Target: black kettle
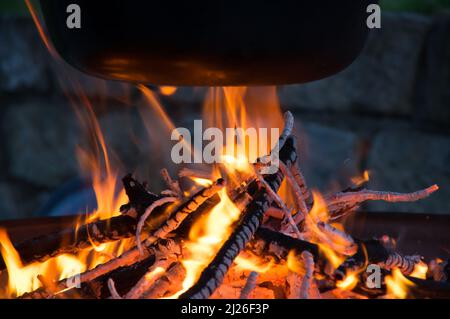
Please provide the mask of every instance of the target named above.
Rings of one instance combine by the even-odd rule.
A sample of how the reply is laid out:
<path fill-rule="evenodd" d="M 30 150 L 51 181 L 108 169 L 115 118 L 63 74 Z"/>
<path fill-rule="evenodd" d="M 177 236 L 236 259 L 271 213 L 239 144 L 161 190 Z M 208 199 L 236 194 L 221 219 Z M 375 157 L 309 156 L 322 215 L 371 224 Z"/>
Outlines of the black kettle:
<path fill-rule="evenodd" d="M 363 48 L 369 30 L 366 23 L 368 17 L 367 6 L 378 1 L 363 0 L 213 0 L 179 1 L 169 0 L 39 0 L 50 37 L 57 51 L 68 63 L 85 72 L 102 78 L 161 85 L 229 86 L 244 85 L 271 85 L 310 82 L 335 74 L 351 64 Z M 67 6 L 76 4 L 79 10 L 79 27 L 69 27 L 67 22 L 71 12 Z"/>

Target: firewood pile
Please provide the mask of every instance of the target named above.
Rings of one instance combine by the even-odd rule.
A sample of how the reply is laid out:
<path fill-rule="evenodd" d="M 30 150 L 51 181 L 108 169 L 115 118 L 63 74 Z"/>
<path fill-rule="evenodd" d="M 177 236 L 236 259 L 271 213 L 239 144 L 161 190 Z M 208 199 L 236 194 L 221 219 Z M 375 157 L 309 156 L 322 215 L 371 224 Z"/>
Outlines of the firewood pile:
<path fill-rule="evenodd" d="M 129 202 L 121 207 L 121 215 L 105 220 L 100 220 L 17 244 L 15 248 L 24 264 L 42 262 L 62 254 L 75 254 L 92 246 L 129 239 L 132 243 L 124 252 L 93 268 L 57 282 L 43 282 L 40 288 L 16 297 L 21 298 L 110 298 L 114 299 L 161 298 L 201 299 L 208 298 L 385 298 L 394 297 L 389 284 L 399 277 L 407 285 L 406 298 L 450 298 L 450 276 L 448 263 L 438 259 L 427 262 L 420 256 L 406 256 L 396 251 L 395 242 L 390 238 L 362 239 L 354 238 L 345 232 L 338 222 L 354 212 L 366 201 L 409 202 L 426 198 L 438 189 L 437 185 L 412 193 L 405 194 L 368 190 L 361 186 L 349 188 L 330 196 L 321 197 L 309 189 L 301 170 L 293 131 L 294 119 L 288 111 L 285 115 L 285 126 L 279 138 L 279 169 L 275 174 L 261 175 L 262 160 L 255 164 L 251 175 L 236 182 L 223 173 L 219 177 L 192 170 L 183 170 L 179 175 L 197 177 L 207 180 L 207 185 L 189 196 L 164 169 L 161 175 L 169 188 L 158 195 L 150 192 L 145 184 L 128 175 L 122 179 Z M 213 245 L 214 249 L 203 265 L 198 265 L 195 277 L 188 270 L 197 256 L 190 250 L 192 229 L 223 201 L 224 193 L 239 210 L 237 217 L 230 222 L 230 230 L 222 240 Z M 381 285 L 369 289 L 366 284 L 369 264 L 381 268 Z M 287 182 L 294 205 L 289 204 L 278 192 L 283 181 Z M 0 259 L 0 272 L 6 269 L 6 263 Z"/>

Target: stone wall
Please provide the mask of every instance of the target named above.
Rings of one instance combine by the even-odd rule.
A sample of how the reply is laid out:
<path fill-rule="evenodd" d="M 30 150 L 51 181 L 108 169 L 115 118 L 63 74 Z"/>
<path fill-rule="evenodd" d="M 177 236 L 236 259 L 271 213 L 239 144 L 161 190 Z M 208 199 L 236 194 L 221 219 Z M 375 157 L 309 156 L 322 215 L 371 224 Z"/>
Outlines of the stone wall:
<path fill-rule="evenodd" d="M 325 191 L 338 189 L 348 184 L 348 178 L 368 168 L 371 172 L 370 188 L 397 191 L 412 191 L 437 183 L 441 188 L 438 194 L 427 200 L 416 204 L 386 205 L 382 203 L 372 203 L 365 208 L 372 211 L 394 211 L 436 213 L 450 213 L 450 74 L 450 16 L 425 17 L 411 14 L 384 14 L 382 29 L 372 31 L 365 49 L 357 61 L 344 71 L 330 78 L 303 85 L 284 86 L 278 89 L 282 107 L 293 111 L 298 121 L 297 129 L 301 138 L 301 159 L 308 178 L 313 186 Z M 136 171 L 144 177 L 155 174 L 167 158 L 163 138 L 146 129 L 159 125 L 155 119 L 143 122 L 141 115 L 149 110 L 142 106 L 142 96 L 130 85 L 96 79 L 83 74 L 52 58 L 41 41 L 31 21 L 24 17 L 2 16 L 0 20 L 0 173 L 0 219 L 25 217 L 37 214 L 40 208 L 63 185 L 81 175 L 75 152 L 78 145 L 86 144 L 85 122 L 80 121 L 72 105 L 80 103 L 80 92 L 86 95 L 99 118 L 99 123 L 113 152 L 113 161 L 120 162 L 120 173 Z M 198 117 L 205 90 L 201 88 L 180 88 L 172 97 L 162 97 L 170 115 L 178 125 L 189 126 L 192 119 Z"/>

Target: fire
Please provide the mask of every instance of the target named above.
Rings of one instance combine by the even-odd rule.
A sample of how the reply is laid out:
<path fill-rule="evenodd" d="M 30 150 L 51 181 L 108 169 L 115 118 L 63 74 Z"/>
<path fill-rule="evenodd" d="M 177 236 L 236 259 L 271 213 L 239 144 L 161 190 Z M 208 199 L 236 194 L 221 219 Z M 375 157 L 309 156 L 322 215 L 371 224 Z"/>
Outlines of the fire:
<path fill-rule="evenodd" d="M 320 222 L 327 222 L 329 218 L 327 207 L 327 205 L 324 199 L 321 195 L 321 194 L 313 190 L 313 194 L 314 204 L 309 214 L 309 218 L 308 224 L 313 227 L 313 231 L 313 232 L 317 233 L 321 231 L 316 227 L 313 226 Z"/>
<path fill-rule="evenodd" d="M 213 183 L 213 181 L 209 179 L 197 177 L 190 177 L 195 183 L 201 186 L 208 187 L 206 186 L 211 186 Z"/>
<path fill-rule="evenodd" d="M 151 272 L 146 274 L 145 277 L 146 279 L 150 281 L 156 277 L 163 274 L 165 271 L 166 270 L 162 267 L 157 267 Z"/>
<path fill-rule="evenodd" d="M 187 274 L 182 284 L 182 289 L 169 298 L 176 298 L 195 284 L 204 268 L 211 262 L 218 250 L 232 232 L 232 225 L 239 219 L 241 210 L 232 202 L 225 189 L 219 192 L 220 201 L 207 216 L 193 225 L 190 231 L 189 237 L 190 241 L 186 244 L 186 256 L 182 262 Z M 248 92 L 248 88 L 212 88 L 209 92 L 204 108 L 204 119 L 209 127 L 217 127 L 225 131 L 226 128 L 238 128 L 245 129 L 250 127 L 257 128 L 262 125 L 261 114 L 249 117 L 247 113 L 246 96 Z M 248 154 L 266 155 L 270 145 L 267 138 L 259 137 L 260 143 L 266 148 L 249 149 L 257 145 L 249 145 L 244 141 L 236 139 L 233 150 L 224 148 L 220 158 L 228 178 L 236 183 L 243 182 L 243 176 L 239 174 L 252 175 L 254 171 Z M 262 265 L 256 260 L 238 257 L 235 263 L 239 268 L 261 272 L 266 272 L 273 266 L 270 262 Z M 269 99 L 269 105 L 265 105 L 274 116 L 271 123 L 264 122 L 271 127 L 280 127 L 282 120 L 278 103 L 272 103 L 276 100 Z M 212 184 L 210 180 L 197 177 L 191 177 L 197 184 L 205 186 Z M 272 136 L 273 139 L 278 139 L 278 136 Z M 146 96 L 150 93 L 145 90 Z M 216 173 L 220 172 L 216 169 Z"/>
<path fill-rule="evenodd" d="M 370 174 L 369 170 L 365 170 L 361 176 L 355 176 L 351 178 L 351 182 L 356 186 L 359 186 L 363 184 L 368 182 L 370 178 Z"/>
<path fill-rule="evenodd" d="M 204 127 L 212 127 L 219 128 L 223 133 L 230 129 L 235 128 L 236 140 L 231 144 L 229 140 L 224 147 L 221 157 L 221 161 L 229 179 L 233 182 L 238 184 L 244 178 L 253 175 L 253 168 L 251 164 L 256 158 L 267 154 L 278 139 L 278 135 L 274 135 L 270 129 L 264 135 L 260 129 L 269 128 L 282 128 L 282 115 L 274 87 L 261 89 L 257 88 L 235 87 L 228 87 L 226 88 L 211 88 L 208 93 L 203 109 L 203 120 L 205 123 Z M 268 118 L 266 114 L 272 114 Z M 258 143 L 251 143 L 256 141 L 257 138 Z M 255 138 L 248 138 L 251 136 Z"/>
<path fill-rule="evenodd" d="M 175 94 L 177 90 L 177 87 L 169 86 L 161 86 L 160 85 L 159 90 L 162 95 L 169 96 Z"/>
<path fill-rule="evenodd" d="M 342 281 L 338 281 L 336 284 L 337 287 L 344 290 L 353 290 L 357 285 L 359 280 L 358 279 L 357 274 L 352 273 L 352 274 L 347 275 Z"/>
<path fill-rule="evenodd" d="M 241 153 L 237 155 L 236 157 L 229 155 L 222 155 L 222 160 L 227 171 L 227 173 L 232 174 L 237 171 L 240 172 L 244 172 L 249 173 L 253 172 L 253 169 L 250 163 L 249 164 L 249 159 L 243 154 L 242 153 L 243 152 L 241 149 Z"/>
<path fill-rule="evenodd" d="M 422 261 L 415 265 L 414 271 L 409 275 L 412 277 L 420 279 L 426 279 L 427 274 L 428 270 L 428 265 Z"/>
<path fill-rule="evenodd" d="M 226 190 L 224 189 L 219 192 L 220 201 L 211 211 L 207 216 L 193 225 L 190 231 L 189 237 L 190 241 L 186 245 L 186 258 L 181 262 L 186 270 L 186 276 L 182 284 L 182 290 L 175 294 L 172 298 L 176 298 L 195 284 L 204 268 L 211 262 L 218 250 L 232 232 L 231 226 L 236 222 L 240 215 L 240 211 L 228 196 Z"/>
<path fill-rule="evenodd" d="M 267 154 L 278 138 L 272 131 L 267 135 L 262 135 L 260 128 L 281 128 L 282 118 L 275 87 L 265 88 L 230 87 L 228 88 L 210 88 L 203 110 L 203 119 L 206 123 L 205 127 L 219 128 L 224 132 L 231 127 L 241 134 L 233 136 L 231 145 L 227 144 L 220 155 L 221 163 L 213 168 L 211 179 L 197 176 L 188 176 L 196 185 L 206 187 L 213 185 L 213 179 L 223 175 L 232 187 L 248 181 L 248 177 L 255 177 L 253 162 L 256 158 Z M 34 263 L 25 266 L 5 231 L 0 229 L 0 250 L 7 266 L 8 278 L 8 296 L 16 296 L 36 289 L 42 286 L 51 287 L 53 283 L 90 269 L 119 255 L 132 244 L 134 239 L 100 244 L 90 237 L 91 246 L 75 255 L 62 255 L 41 263 Z M 79 148 L 78 157 L 91 178 L 98 206 L 93 212 L 89 212 L 74 225 L 75 231 L 86 224 L 101 220 L 106 220 L 119 215 L 120 207 L 128 201 L 124 190 L 117 192 L 118 173 L 111 164 L 106 143 L 90 102 L 81 91 L 80 96 L 86 114 L 78 112 L 90 133 L 93 150 L 89 151 Z M 178 297 L 194 285 L 207 265 L 211 262 L 230 235 L 241 214 L 241 209 L 230 198 L 225 188 L 218 193 L 220 201 L 207 215 L 200 218 L 190 229 L 189 239 L 184 248 L 182 264 L 186 271 L 181 290 L 170 297 Z M 349 240 L 339 235 L 344 230 L 341 224 L 329 224 L 330 218 L 326 202 L 319 193 L 313 191 L 314 203 L 311 211 L 305 218 L 305 239 L 318 245 L 320 251 L 334 269 L 338 268 L 350 254 L 344 249 Z M 177 92 L 177 87 L 167 86 L 151 89 L 143 85 L 138 86 L 151 110 L 151 116 L 144 119 L 153 147 L 160 145 L 166 148 L 162 134 L 181 139 L 183 144 L 187 144 L 189 151 L 195 155 L 197 145 L 189 145 L 177 131 L 174 124 L 161 104 L 157 95 L 170 96 Z M 242 253 L 234 260 L 234 267 L 240 270 L 266 273 L 273 269 L 274 261 Z M 404 299 L 413 283 L 403 276 L 399 270 L 395 269 L 390 276 L 386 277 L 386 286 L 391 296 Z M 57 54 L 48 39 L 30 0 L 25 0 L 40 35 L 51 54 L 57 59 Z M 290 251 L 284 269 L 305 275 L 305 267 L 295 251 Z M 352 290 L 358 283 L 358 273 L 349 273 L 343 280 L 336 283 L 337 287 L 343 290 Z M 284 180 L 279 193 L 289 207 L 295 207 L 292 189 Z M 361 175 L 350 178 L 353 185 L 359 186 L 369 181 L 369 171 L 365 170 Z M 427 264 L 419 263 L 415 268 L 412 277 L 425 278 L 428 268 Z M 166 269 L 159 267 L 145 276 L 150 281 L 163 274 Z M 333 226 L 325 229 L 322 224 Z M 153 128 L 155 123 L 163 127 Z M 148 118 L 153 118 L 156 122 L 151 122 Z M 249 138 L 256 135 L 257 139 Z"/>
<path fill-rule="evenodd" d="M 113 217 L 120 215 L 120 207 L 128 202 L 128 199 L 124 189 L 117 192 L 118 171 L 113 168 L 108 151 L 108 147 L 99 123 L 91 103 L 81 89 L 80 94 L 85 112 L 78 111 L 77 113 L 80 120 L 84 125 L 90 139 L 91 145 L 91 149 L 84 149 L 80 147 L 77 150 L 77 157 L 82 167 L 92 179 L 92 185 L 95 194 L 97 207 L 93 212 L 88 212 L 85 219 L 78 222 L 74 227 L 77 229 L 84 224 L 92 223 L 98 220 L 107 220 Z M 92 249 L 83 250 L 78 256 L 79 260 L 83 261 L 87 266 L 88 270 L 122 253 L 131 241 L 126 240 L 98 245 L 89 237 L 94 253 L 90 253 Z"/>
<path fill-rule="evenodd" d="M 274 264 L 273 260 L 267 261 L 262 260 L 258 257 L 257 256 L 249 255 L 244 256 L 241 254 L 235 259 L 234 263 L 235 263 L 237 268 L 240 269 L 250 271 L 254 271 L 260 273 L 265 273 L 272 269 L 272 268 Z"/>
<path fill-rule="evenodd" d="M 328 246 L 324 244 L 318 244 L 319 249 L 320 251 L 326 258 L 330 263 L 334 269 L 338 268 L 345 260 L 344 256 L 340 256 L 333 250 Z"/>
<path fill-rule="evenodd" d="M 338 236 L 331 238 L 318 227 L 318 223 L 322 222 L 326 224 L 329 220 L 329 215 L 326 203 L 323 197 L 318 192 L 313 191 L 314 204 L 309 215 L 306 219 L 306 224 L 311 234 L 311 241 L 316 243 L 318 245 L 320 253 L 324 256 L 331 266 L 333 270 L 337 269 L 345 260 L 346 257 L 340 254 L 341 249 L 346 244 L 343 239 Z M 357 273 L 350 273 L 342 280 L 336 283 L 337 287 L 343 290 L 351 290 L 355 288 L 359 281 Z M 330 225 L 341 232 L 343 229 L 343 225 L 334 223 Z"/>
<path fill-rule="evenodd" d="M 15 249 L 5 231 L 0 230 L 0 236 L 1 252 L 7 268 L 8 276 L 8 287 L 7 296 L 19 296 L 23 294 L 41 288 L 44 282 L 49 285 L 55 282 L 83 272 L 107 261 L 116 256 L 120 255 L 130 244 L 133 240 L 126 240 L 98 245 L 91 239 L 91 243 L 92 247 L 80 251 L 76 256 L 67 254 L 58 256 L 50 259 L 42 263 L 34 263 L 24 266 L 18 253 Z M 104 160 L 107 165 L 107 176 L 102 178 L 98 162 L 91 158 L 91 174 L 93 177 L 93 186 L 96 196 L 98 208 L 84 219 L 80 219 L 74 227 L 77 231 L 83 224 L 92 222 L 102 219 L 108 219 L 119 214 L 119 207 L 127 202 L 127 197 L 123 190 L 116 196 L 116 186 L 117 174 L 113 173 L 109 166 L 109 160 L 106 151 L 106 146 L 101 135 L 102 146 L 104 144 L 105 155 Z M 85 155 L 87 154 L 80 151 L 79 154 Z"/>
<path fill-rule="evenodd" d="M 303 263 L 300 260 L 296 253 L 292 250 L 288 253 L 287 264 L 288 269 L 296 273 L 300 274 L 304 274 L 305 272 Z"/>
<path fill-rule="evenodd" d="M 63 279 L 79 273 L 86 269 L 85 264 L 79 260 L 76 256 L 65 254 L 41 263 L 34 263 L 24 266 L 19 255 L 10 240 L 8 235 L 5 230 L 0 229 L 0 251 L 7 267 L 8 279 L 8 288 L 5 294 L 8 297 L 19 296 L 27 292 L 32 291 L 41 287 L 43 283 L 38 277 L 44 277 L 46 282 L 50 282 Z"/>
<path fill-rule="evenodd" d="M 391 276 L 386 276 L 385 281 L 387 289 L 388 295 L 398 299 L 405 299 L 408 295 L 408 291 L 410 287 L 414 286 L 414 284 L 406 278 L 403 275 L 399 269 L 394 269 Z"/>
<path fill-rule="evenodd" d="M 333 248 L 330 242 L 327 240 L 328 236 L 322 232 L 322 230 L 316 225 L 320 222 L 328 222 L 329 216 L 326 203 L 323 197 L 318 192 L 314 191 L 313 192 L 314 203 L 309 215 L 308 215 L 306 219 L 306 224 L 308 229 L 311 234 L 311 241 L 316 243 L 319 247 L 321 253 L 323 254 L 333 267 L 335 270 L 345 259 L 344 257 L 339 255 Z M 341 243 L 333 243 L 338 245 Z"/>
<path fill-rule="evenodd" d="M 116 188 L 118 177 L 118 173 L 113 168 L 109 157 L 107 145 L 99 123 L 94 112 L 91 103 L 86 97 L 83 104 L 86 110 L 85 114 L 78 113 L 81 122 L 85 122 L 86 128 L 91 138 L 92 149 L 88 150 L 80 148 L 77 149 L 77 153 L 78 159 L 83 169 L 87 171 L 88 175 L 92 178 L 92 184 L 96 197 L 97 205 L 97 209 L 88 216 L 86 222 L 90 222 L 101 219 L 108 219 L 120 214 L 120 206 L 127 202 L 127 198 L 124 189 L 116 196 Z"/>
<path fill-rule="evenodd" d="M 98 245 L 90 236 L 91 247 L 83 250 L 74 255 L 61 255 L 50 259 L 42 263 L 34 263 L 24 266 L 20 257 L 5 232 L 0 233 L 1 252 L 7 266 L 8 280 L 8 289 L 6 296 L 18 296 L 39 288 L 45 285 L 50 287 L 56 282 L 93 268 L 121 254 L 130 244 L 133 240 L 126 240 Z M 91 104 L 84 92 L 80 91 L 80 99 L 84 108 L 76 108 L 76 113 L 89 135 L 91 148 L 87 149 L 77 148 L 77 155 L 82 168 L 86 170 L 88 174 L 92 179 L 92 185 L 96 196 L 97 208 L 92 212 L 88 212 L 84 218 L 80 217 L 73 227 L 77 231 L 85 224 L 94 222 L 98 220 L 106 220 L 120 214 L 120 206 L 127 203 L 128 199 L 124 190 L 117 192 L 118 171 L 114 170 L 110 161 L 106 142 Z"/>

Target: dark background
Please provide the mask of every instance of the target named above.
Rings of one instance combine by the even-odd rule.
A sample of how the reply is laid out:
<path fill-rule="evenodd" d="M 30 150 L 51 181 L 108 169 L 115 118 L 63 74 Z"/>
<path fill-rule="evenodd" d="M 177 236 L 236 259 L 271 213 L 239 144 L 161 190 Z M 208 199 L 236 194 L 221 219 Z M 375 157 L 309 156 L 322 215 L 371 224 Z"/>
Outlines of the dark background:
<path fill-rule="evenodd" d="M 382 203 L 371 203 L 364 208 L 370 211 L 390 211 L 450 214 L 450 12 L 450 1 L 402 0 L 384 0 L 383 5 L 382 30 L 372 30 L 365 50 L 355 63 L 342 73 L 318 82 L 277 88 L 283 109 L 292 111 L 296 118 L 302 146 L 302 163 L 310 184 L 324 192 L 346 186 L 349 177 L 368 169 L 371 173 L 370 189 L 405 192 L 414 191 L 437 183 L 441 188 L 437 194 L 419 203 L 390 205 Z M 84 174 L 76 155 L 77 146 L 90 147 L 86 124 L 75 113 L 87 103 L 93 107 L 111 153 L 111 161 L 119 176 L 129 172 L 136 172 L 140 178 L 147 179 L 155 190 L 160 188 L 158 170 L 167 165 L 167 143 L 157 132 L 158 121 L 153 119 L 139 91 L 130 84 L 103 81 L 79 73 L 67 65 L 56 63 L 43 44 L 22 1 L 7 0 L 0 3 L 0 219 L 12 219 L 49 214 L 81 212 L 92 197 L 91 191 L 84 184 Z M 189 126 L 200 117 L 205 88 L 179 88 L 173 96 L 160 96 L 162 103 L 177 126 Z"/>

